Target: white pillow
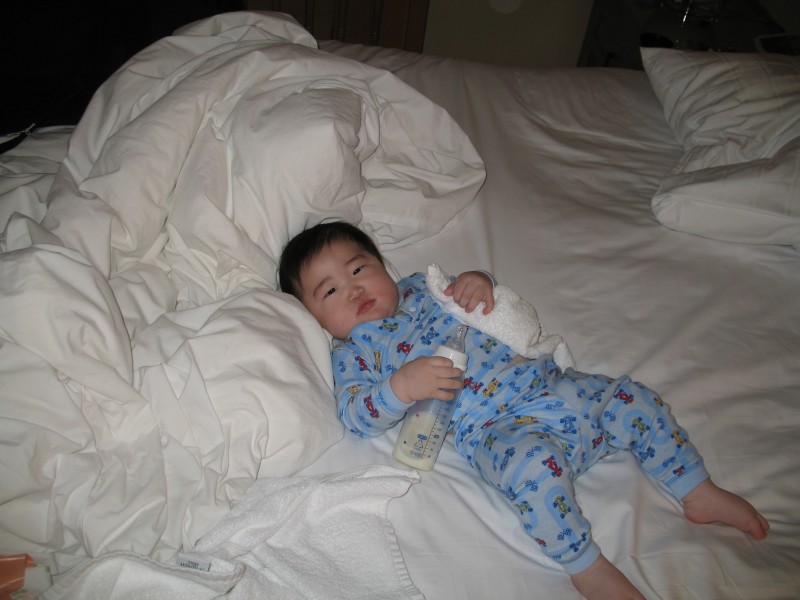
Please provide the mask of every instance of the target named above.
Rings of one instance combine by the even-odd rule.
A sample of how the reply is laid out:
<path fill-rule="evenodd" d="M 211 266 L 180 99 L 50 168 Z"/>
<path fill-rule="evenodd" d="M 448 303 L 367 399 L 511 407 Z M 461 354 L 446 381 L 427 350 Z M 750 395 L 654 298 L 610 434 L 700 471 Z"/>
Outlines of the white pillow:
<path fill-rule="evenodd" d="M 50 192 L 48 213 L 42 223 L 68 246 L 79 250 L 107 277 L 126 271 L 141 261 L 158 261 L 179 288 L 181 307 L 201 305 L 257 285 L 274 286 L 274 274 L 282 246 L 296 233 L 323 220 L 340 219 L 356 223 L 376 238 L 382 250 L 412 243 L 439 232 L 473 201 L 486 175 L 483 163 L 460 126 L 442 109 L 391 73 L 307 47 L 316 43 L 293 22 L 252 13 L 234 13 L 192 25 L 138 53 L 98 90 L 70 141 L 70 149 Z"/>
<path fill-rule="evenodd" d="M 695 52 L 656 48 L 641 48 L 643 63 L 669 124 L 686 152 L 669 174 L 664 177 L 652 202 L 655 217 L 666 226 L 680 231 L 728 241 L 793 245 L 800 248 L 800 83 L 800 58 L 774 54 L 746 54 Z"/>
<path fill-rule="evenodd" d="M 204 478 L 212 479 L 211 471 L 216 471 L 217 486 L 246 486 L 257 477 L 282 477 L 292 475 L 314 461 L 343 436 L 343 426 L 336 416 L 329 342 L 308 311 L 294 298 L 269 289 L 251 289 L 236 297 L 211 305 L 165 315 L 135 338 L 134 363 L 140 374 L 142 392 L 150 401 L 158 417 L 161 433 L 198 453 Z"/>

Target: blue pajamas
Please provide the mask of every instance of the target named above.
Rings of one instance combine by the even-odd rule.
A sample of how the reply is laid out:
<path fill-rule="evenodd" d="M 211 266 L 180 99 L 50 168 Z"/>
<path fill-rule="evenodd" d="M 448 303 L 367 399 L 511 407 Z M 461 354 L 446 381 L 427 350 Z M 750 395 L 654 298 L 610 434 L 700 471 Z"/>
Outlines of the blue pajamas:
<path fill-rule="evenodd" d="M 458 398 L 451 428 L 455 447 L 487 482 L 505 495 L 542 551 L 574 574 L 592 565 L 600 551 L 592 540 L 590 526 L 575 501 L 573 479 L 603 457 L 622 448 L 635 453 L 645 471 L 665 485 L 679 499 L 708 477 L 699 455 L 656 393 L 628 378 L 612 379 L 602 375 L 587 375 L 570 369 L 562 373 L 549 356 L 513 364 L 514 354 L 505 344 L 471 327 L 467 335 L 466 351 L 469 356 L 464 388 Z M 401 303 L 394 318 L 360 324 L 345 341 L 335 341 L 332 355 L 339 416 L 352 432 L 364 436 L 377 436 L 401 421 L 409 407 L 396 398 L 389 379 L 405 362 L 420 356 L 429 356 L 456 331 L 458 321 L 442 309 L 428 291 L 422 274 L 399 281 Z"/>
<path fill-rule="evenodd" d="M 558 562 L 570 573 L 577 573 L 591 565 L 599 555 L 599 549 L 592 540 L 590 526 L 575 501 L 573 479 L 606 455 L 621 449 L 628 449 L 637 456 L 644 470 L 667 486 L 678 500 L 708 476 L 700 457 L 657 394 L 626 377 L 614 380 L 601 375 L 589 375 L 570 370 L 562 374 L 548 357 L 509 368 L 511 377 L 498 379 L 500 386 L 529 389 L 507 404 L 497 405 L 495 418 L 485 421 L 477 428 L 463 425 L 470 419 L 466 413 L 457 429 L 456 445 L 485 480 L 507 497 L 516 510 L 527 533 L 533 537 L 544 553 Z"/>

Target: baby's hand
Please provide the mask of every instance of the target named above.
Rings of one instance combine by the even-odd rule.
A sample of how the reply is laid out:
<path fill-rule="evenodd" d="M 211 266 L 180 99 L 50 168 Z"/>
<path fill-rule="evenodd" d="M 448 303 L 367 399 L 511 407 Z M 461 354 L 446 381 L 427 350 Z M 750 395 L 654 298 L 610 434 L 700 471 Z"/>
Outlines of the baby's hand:
<path fill-rule="evenodd" d="M 455 282 L 450 284 L 444 291 L 445 295 L 453 297 L 454 301 L 468 313 L 472 312 L 480 302 L 484 302 L 485 306 L 483 310 L 483 314 L 489 314 L 494 307 L 493 284 L 490 278 L 484 273 L 477 271 L 469 271 L 463 273 L 456 278 Z"/>
<path fill-rule="evenodd" d="M 463 386 L 460 377 L 462 373 L 460 369 L 455 368 L 449 358 L 438 356 L 429 357 L 419 357 L 406 363 L 391 376 L 390 383 L 391 387 L 398 399 L 407 404 L 420 400 L 431 398 L 447 401 L 454 400 L 458 392 Z"/>

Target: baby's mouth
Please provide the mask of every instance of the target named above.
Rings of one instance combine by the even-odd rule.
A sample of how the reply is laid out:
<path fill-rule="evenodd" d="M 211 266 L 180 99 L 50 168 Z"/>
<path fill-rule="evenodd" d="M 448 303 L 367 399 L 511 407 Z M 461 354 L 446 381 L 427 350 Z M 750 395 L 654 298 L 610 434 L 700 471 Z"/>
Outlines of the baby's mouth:
<path fill-rule="evenodd" d="M 371 309 L 375 304 L 375 300 L 370 299 L 363 302 L 359 304 L 357 314 L 360 315 L 365 313 Z"/>

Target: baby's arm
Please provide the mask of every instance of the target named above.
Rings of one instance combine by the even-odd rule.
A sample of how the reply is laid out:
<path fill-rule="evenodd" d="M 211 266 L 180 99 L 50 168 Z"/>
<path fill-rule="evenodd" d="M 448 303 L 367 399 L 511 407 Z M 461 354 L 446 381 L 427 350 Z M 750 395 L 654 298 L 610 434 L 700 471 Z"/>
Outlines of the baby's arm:
<path fill-rule="evenodd" d="M 372 437 L 380 435 L 395 425 L 402 419 L 413 402 L 428 398 L 435 398 L 445 401 L 454 400 L 462 386 L 460 377 L 461 373 L 448 358 L 436 356 L 418 357 L 405 363 L 388 377 L 375 362 L 375 353 L 368 344 L 350 341 L 334 346 L 332 358 L 337 406 L 340 419 L 350 431 L 364 437 Z"/>
<path fill-rule="evenodd" d="M 451 360 L 444 357 L 419 357 L 404 364 L 393 374 L 387 378 L 374 363 L 374 354 L 367 347 L 359 348 L 355 343 L 335 347 L 332 355 L 336 397 L 339 417 L 350 431 L 364 437 L 378 436 L 395 425 L 404 417 L 411 403 L 426 398 L 435 398 L 446 401 L 453 400 L 462 386 L 460 378 L 461 370 L 454 368 Z"/>
<path fill-rule="evenodd" d="M 408 406 L 397 398 L 390 384 L 390 378 L 382 375 L 375 363 L 374 353 L 366 347 L 360 348 L 353 344 L 335 346 L 332 355 L 336 402 L 339 416 L 344 425 L 352 432 L 363 437 L 374 437 L 380 435 L 395 425 L 405 416 Z"/>
<path fill-rule="evenodd" d="M 480 271 L 467 271 L 458 276 L 455 281 L 448 286 L 444 291 L 445 295 L 452 296 L 454 301 L 468 313 L 472 312 L 479 304 L 480 302 L 484 302 L 485 306 L 483 310 L 483 314 L 489 314 L 494 307 L 493 282 L 489 275 Z"/>

